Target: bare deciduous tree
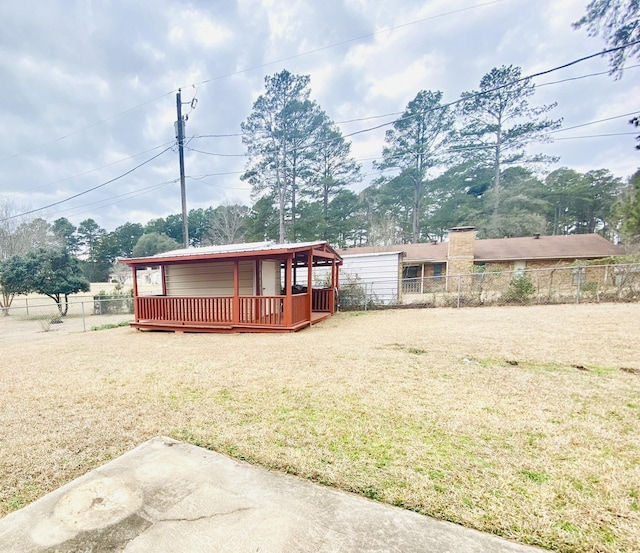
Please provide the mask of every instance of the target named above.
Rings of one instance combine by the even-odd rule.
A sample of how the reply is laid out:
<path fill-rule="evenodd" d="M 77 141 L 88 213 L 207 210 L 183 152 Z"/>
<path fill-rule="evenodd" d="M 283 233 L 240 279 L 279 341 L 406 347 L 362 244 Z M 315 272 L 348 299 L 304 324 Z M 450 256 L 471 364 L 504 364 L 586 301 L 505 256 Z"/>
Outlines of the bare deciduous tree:
<path fill-rule="evenodd" d="M 209 231 L 206 236 L 206 242 L 212 245 L 220 245 L 238 243 L 244 241 L 245 235 L 247 228 L 247 219 L 249 216 L 249 208 L 245 206 L 237 204 L 232 205 L 226 204 L 218 207 L 213 211 L 209 220 Z"/>

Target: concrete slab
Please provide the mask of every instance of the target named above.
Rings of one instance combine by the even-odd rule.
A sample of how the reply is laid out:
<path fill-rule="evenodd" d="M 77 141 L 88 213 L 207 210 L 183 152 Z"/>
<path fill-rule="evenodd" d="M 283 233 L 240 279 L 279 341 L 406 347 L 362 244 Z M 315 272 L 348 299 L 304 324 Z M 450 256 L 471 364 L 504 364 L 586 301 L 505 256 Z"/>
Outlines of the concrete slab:
<path fill-rule="evenodd" d="M 205 552 L 264 553 L 329 552 L 532 553 L 542 550 L 509 542 L 495 537 L 324 487 L 290 476 L 269 471 L 238 462 L 219 454 L 159 436 L 135 449 L 0 520 L 0 551 L 4 553 L 146 553 Z"/>

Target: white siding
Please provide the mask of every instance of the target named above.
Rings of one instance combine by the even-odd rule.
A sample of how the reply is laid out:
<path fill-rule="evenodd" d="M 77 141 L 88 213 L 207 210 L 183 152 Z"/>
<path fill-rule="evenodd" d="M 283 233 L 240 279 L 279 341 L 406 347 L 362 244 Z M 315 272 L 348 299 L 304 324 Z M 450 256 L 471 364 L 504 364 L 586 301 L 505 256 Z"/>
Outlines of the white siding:
<path fill-rule="evenodd" d="M 344 283 L 351 279 L 356 279 L 358 283 L 364 287 L 368 296 L 372 296 L 373 301 L 386 304 L 398 302 L 399 298 L 399 276 L 401 265 L 401 253 L 397 252 L 368 254 L 343 255 L 343 264 L 340 269 L 340 282 Z"/>
<path fill-rule="evenodd" d="M 180 265 L 169 265 L 165 267 L 166 290 L 167 296 L 185 296 L 189 297 L 206 296 L 232 296 L 234 291 L 233 282 L 233 262 L 213 262 L 209 263 L 199 263 Z M 241 261 L 239 265 L 240 295 L 255 295 L 255 265 L 253 261 Z"/>
<path fill-rule="evenodd" d="M 399 301 L 399 290 L 400 282 L 399 278 L 401 269 L 401 252 L 386 252 L 382 253 L 343 255 L 343 263 L 339 271 L 340 287 L 352 281 L 363 287 L 368 297 L 376 303 L 389 304 Z M 329 278 L 330 268 L 319 267 L 313 269 L 314 286 L 318 286 Z M 306 269 L 298 269 L 298 283 L 303 282 L 306 286 Z"/>

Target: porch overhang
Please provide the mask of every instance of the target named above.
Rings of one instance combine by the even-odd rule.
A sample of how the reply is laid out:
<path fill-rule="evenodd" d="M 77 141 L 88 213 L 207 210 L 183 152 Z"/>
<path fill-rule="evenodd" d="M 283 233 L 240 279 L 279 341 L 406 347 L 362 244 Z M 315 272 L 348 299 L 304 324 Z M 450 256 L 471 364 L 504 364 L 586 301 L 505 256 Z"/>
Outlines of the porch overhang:
<path fill-rule="evenodd" d="M 182 249 L 146 257 L 119 260 L 134 270 L 134 328 L 191 332 L 283 332 L 300 330 L 330 316 L 335 312 L 338 286 L 338 269 L 343 260 L 327 242 L 277 244 L 270 242 Z M 181 284 L 192 275 L 201 285 L 203 273 L 208 276 L 207 283 L 223 282 L 227 289 L 213 294 L 210 287 L 185 296 L 169 286 L 167 274 L 182 271 Z M 139 268 L 160 267 L 162 276 L 162 295 L 139 295 L 136 275 Z M 269 292 L 263 289 L 261 268 L 267 263 L 276 268 L 276 281 L 281 285 Z M 241 273 L 243 267 L 254 272 L 253 283 L 241 293 Z M 325 284 L 314 288 L 312 273 L 314 267 L 321 269 L 328 278 Z M 220 281 L 214 269 L 226 265 L 226 280 Z M 298 283 L 296 277 L 305 266 L 307 270 L 302 284 Z"/>
<path fill-rule="evenodd" d="M 154 266 L 178 263 L 186 263 L 210 261 L 219 261 L 239 259 L 276 258 L 282 259 L 290 256 L 311 251 L 314 257 L 335 261 L 339 266 L 342 262 L 342 258 L 326 241 L 289 244 L 278 244 L 271 242 L 266 242 L 196 248 L 187 248 L 144 257 L 122 259 L 118 262 L 131 266 Z"/>

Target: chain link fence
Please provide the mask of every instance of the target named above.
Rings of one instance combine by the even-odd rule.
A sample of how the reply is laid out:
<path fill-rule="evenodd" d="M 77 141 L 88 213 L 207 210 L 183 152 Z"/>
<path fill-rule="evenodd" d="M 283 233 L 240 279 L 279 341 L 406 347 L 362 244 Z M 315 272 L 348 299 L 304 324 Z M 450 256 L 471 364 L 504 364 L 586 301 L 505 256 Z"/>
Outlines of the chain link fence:
<path fill-rule="evenodd" d="M 133 321 L 133 297 L 131 293 L 101 293 L 91 296 L 74 295 L 67 304 L 63 303 L 59 305 L 50 298 L 43 296 L 17 296 L 12 302 L 10 307 L 1 309 L 0 314 L 17 321 L 36 321 L 44 331 L 53 330 L 58 324 L 67 323 L 73 323 L 73 326 L 85 331 L 90 330 L 94 326 L 112 323 L 115 319 L 119 322 L 125 321 Z M 66 308 L 66 315 L 62 314 Z"/>
<path fill-rule="evenodd" d="M 640 264 L 587 265 L 537 269 L 493 271 L 479 270 L 470 274 L 416 278 L 377 280 L 364 280 L 355 275 L 341 275 L 338 309 L 342 311 L 394 308 L 429 307 L 460 307 L 505 305 L 617 302 L 640 302 Z M 57 324 L 74 321 L 81 331 L 100 325 L 133 320 L 133 297 L 131 292 L 100 292 L 93 295 L 77 295 L 70 299 L 66 316 L 62 317 L 56 303 L 45 297 L 17 296 L 9 308 L 2 309 L 1 314 L 17 319 L 38 321 L 45 331 Z"/>
<path fill-rule="evenodd" d="M 479 270 L 470 274 L 381 281 L 364 281 L 352 276 L 344 281 L 341 277 L 339 306 L 341 310 L 355 310 L 394 307 L 460 307 L 479 306 L 609 302 L 631 302 L 640 301 L 640 264 L 588 265 L 516 270 L 490 271 Z"/>

